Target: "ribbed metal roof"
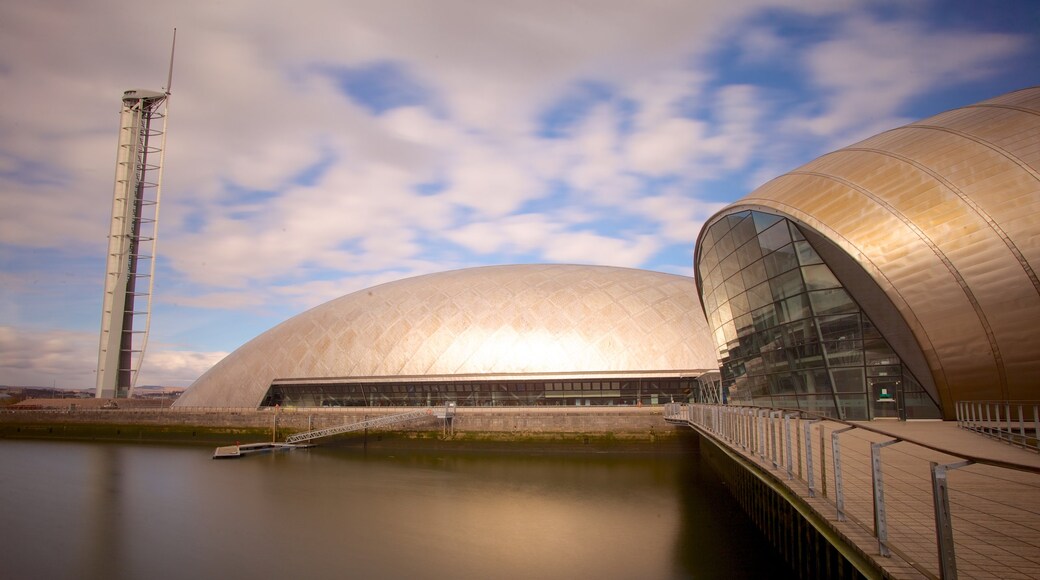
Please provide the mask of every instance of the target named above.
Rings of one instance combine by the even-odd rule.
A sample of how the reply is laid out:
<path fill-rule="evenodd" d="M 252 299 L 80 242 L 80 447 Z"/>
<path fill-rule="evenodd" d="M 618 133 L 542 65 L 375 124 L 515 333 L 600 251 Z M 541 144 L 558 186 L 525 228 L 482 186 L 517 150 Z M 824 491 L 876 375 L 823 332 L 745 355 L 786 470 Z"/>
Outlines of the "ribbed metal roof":
<path fill-rule="evenodd" d="M 717 364 L 692 278 L 640 270 L 597 266 L 557 265 L 518 265 L 464 269 L 404 279 L 347 295 L 294 317 L 250 341 L 209 370 L 179 399 L 178 406 L 258 406 L 273 380 L 446 375 L 635 372 L 672 372 L 717 370 Z"/>

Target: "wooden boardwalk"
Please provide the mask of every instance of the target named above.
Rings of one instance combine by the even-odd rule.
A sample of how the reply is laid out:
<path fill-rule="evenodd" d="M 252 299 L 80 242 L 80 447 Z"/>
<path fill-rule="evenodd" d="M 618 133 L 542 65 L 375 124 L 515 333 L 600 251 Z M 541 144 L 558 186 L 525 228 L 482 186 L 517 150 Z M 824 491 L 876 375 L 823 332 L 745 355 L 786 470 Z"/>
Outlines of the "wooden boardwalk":
<path fill-rule="evenodd" d="M 855 545 L 883 570 L 894 578 L 938 578 L 940 574 L 930 464 L 956 464 L 966 457 L 1001 463 L 1001 467 L 977 463 L 948 471 L 950 509 L 952 516 L 958 578 L 1040 579 L 1040 455 L 957 427 L 956 422 L 930 421 L 879 421 L 848 424 L 826 421 L 811 422 L 794 417 L 787 422 L 778 417 L 770 421 L 708 412 L 688 422 L 734 453 L 752 463 L 795 494 L 834 529 Z M 882 556 L 875 529 L 871 458 L 871 444 L 900 440 L 880 450 L 889 556 Z M 836 505 L 836 487 L 831 434 L 851 425 L 855 427 L 838 435 L 846 521 L 839 521 Z M 806 427 L 810 434 L 815 497 L 810 497 L 805 441 Z M 791 434 L 790 477 L 788 473 L 786 435 L 789 424 Z M 697 415 L 681 407 L 687 418 Z"/>

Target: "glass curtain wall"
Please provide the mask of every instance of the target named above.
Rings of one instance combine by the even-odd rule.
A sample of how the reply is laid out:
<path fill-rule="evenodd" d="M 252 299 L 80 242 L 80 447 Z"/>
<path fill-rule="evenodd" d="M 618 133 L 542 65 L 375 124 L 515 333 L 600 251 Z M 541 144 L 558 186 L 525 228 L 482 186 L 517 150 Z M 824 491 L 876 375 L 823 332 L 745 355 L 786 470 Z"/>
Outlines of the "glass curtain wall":
<path fill-rule="evenodd" d="M 431 406 L 454 402 L 461 406 L 622 406 L 654 405 L 688 401 L 697 387 L 697 378 L 647 378 L 588 380 L 487 381 L 391 382 L 368 383 L 358 382 L 311 384 L 278 384 L 271 387 L 260 407 L 278 406 L 287 407 Z"/>
<path fill-rule="evenodd" d="M 862 420 L 883 417 L 917 418 L 940 417 L 937 406 L 791 220 L 759 211 L 744 211 L 726 216 L 711 226 L 702 238 L 697 270 L 702 297 L 717 348 L 724 393 L 730 402 L 805 410 L 841 419 Z"/>

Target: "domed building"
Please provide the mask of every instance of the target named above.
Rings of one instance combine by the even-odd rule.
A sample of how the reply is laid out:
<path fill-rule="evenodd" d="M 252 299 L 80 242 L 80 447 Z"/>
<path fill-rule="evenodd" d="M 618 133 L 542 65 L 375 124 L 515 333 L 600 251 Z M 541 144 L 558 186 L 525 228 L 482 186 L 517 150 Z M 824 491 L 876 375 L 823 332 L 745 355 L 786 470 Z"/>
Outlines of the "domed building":
<path fill-rule="evenodd" d="M 1040 390 L 1040 88 L 1029 88 L 903 126 L 825 155 L 762 186 L 710 218 L 698 237 L 695 258 L 696 280 L 730 401 L 804 409 L 846 419 L 954 417 L 957 400 L 1037 400 Z"/>
<path fill-rule="evenodd" d="M 507 405 L 635 405 L 685 401 L 702 383 L 718 376 L 714 353 L 692 278 L 633 269 L 570 265 L 516 265 L 463 269 L 395 281 L 343 296 L 289 319 L 238 348 L 197 380 L 176 402 L 178 407 L 337 406 L 437 405 L 451 400 L 462 406 Z"/>

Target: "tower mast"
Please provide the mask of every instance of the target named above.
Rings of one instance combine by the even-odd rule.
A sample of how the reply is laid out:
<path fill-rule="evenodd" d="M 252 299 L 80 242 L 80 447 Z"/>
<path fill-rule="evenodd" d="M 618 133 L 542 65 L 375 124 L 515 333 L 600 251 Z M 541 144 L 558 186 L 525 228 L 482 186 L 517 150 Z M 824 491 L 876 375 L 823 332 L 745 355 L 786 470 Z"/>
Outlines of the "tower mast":
<path fill-rule="evenodd" d="M 175 28 L 167 86 L 163 92 L 136 89 L 125 91 L 122 98 L 115 181 L 107 258 L 96 384 L 96 398 L 124 398 L 129 396 L 136 383 L 144 353 L 150 324 L 162 175 L 176 33 Z"/>

